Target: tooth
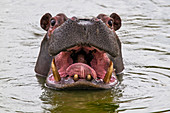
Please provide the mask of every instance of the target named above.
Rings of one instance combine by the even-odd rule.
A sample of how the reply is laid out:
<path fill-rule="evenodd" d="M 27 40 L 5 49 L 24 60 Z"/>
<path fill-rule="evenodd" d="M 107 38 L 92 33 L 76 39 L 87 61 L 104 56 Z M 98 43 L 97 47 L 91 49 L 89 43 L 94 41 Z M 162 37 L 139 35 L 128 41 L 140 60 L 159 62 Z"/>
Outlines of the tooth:
<path fill-rule="evenodd" d="M 55 81 L 57 81 L 57 82 L 61 80 L 61 78 L 56 67 L 55 62 L 55 58 L 54 60 L 53 58 L 52 63 L 51 65 L 53 74 Z"/>
<path fill-rule="evenodd" d="M 73 81 L 78 81 L 79 77 L 76 73 L 73 78 L 75 80 Z"/>
<path fill-rule="evenodd" d="M 110 79 L 112 75 L 113 69 L 113 63 L 114 62 L 110 61 L 110 65 L 105 76 L 103 80 L 105 84 L 106 83 L 109 83 Z"/>
<path fill-rule="evenodd" d="M 89 82 L 92 78 L 90 74 L 89 73 L 86 77 L 86 78 Z"/>

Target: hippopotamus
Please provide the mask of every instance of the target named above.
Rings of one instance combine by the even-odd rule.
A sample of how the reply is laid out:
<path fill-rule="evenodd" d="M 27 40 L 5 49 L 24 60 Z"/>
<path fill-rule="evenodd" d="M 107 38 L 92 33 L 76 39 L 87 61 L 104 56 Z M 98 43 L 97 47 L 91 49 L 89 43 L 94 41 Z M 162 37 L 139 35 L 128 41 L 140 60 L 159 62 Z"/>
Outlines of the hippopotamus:
<path fill-rule="evenodd" d="M 58 90 L 62 89 L 109 89 L 115 86 L 118 82 L 117 75 L 123 71 L 124 67 L 122 56 L 121 47 L 121 43 L 115 31 L 121 27 L 121 19 L 119 15 L 113 12 L 109 17 L 105 14 L 100 14 L 96 17 L 88 19 L 86 18 L 78 18 L 74 16 L 69 19 L 64 13 L 60 13 L 53 17 L 50 13 L 45 13 L 42 17 L 40 21 L 40 25 L 42 29 L 43 29 L 47 32 L 44 37 L 41 43 L 39 55 L 35 67 L 35 71 L 38 75 L 46 77 L 46 87 Z"/>

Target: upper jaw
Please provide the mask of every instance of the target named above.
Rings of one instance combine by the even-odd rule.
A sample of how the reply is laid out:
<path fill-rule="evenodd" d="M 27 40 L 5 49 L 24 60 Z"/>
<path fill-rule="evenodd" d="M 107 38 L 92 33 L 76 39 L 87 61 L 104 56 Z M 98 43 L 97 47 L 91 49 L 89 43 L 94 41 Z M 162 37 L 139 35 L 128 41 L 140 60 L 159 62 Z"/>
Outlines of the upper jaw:
<path fill-rule="evenodd" d="M 117 38 L 115 32 L 112 31 L 101 21 L 86 20 L 74 21 L 70 19 L 69 19 L 59 27 L 54 30 L 50 37 L 49 45 L 48 50 L 50 55 L 53 56 L 57 55 L 58 54 L 62 51 L 65 51 L 70 48 L 77 46 L 77 45 L 80 46 L 84 45 L 85 46 L 89 46 L 89 45 L 97 48 L 101 50 L 103 50 L 109 54 L 113 57 L 115 57 L 119 55 L 120 51 L 117 41 Z M 85 23 L 80 21 L 88 21 L 87 24 L 83 24 Z"/>

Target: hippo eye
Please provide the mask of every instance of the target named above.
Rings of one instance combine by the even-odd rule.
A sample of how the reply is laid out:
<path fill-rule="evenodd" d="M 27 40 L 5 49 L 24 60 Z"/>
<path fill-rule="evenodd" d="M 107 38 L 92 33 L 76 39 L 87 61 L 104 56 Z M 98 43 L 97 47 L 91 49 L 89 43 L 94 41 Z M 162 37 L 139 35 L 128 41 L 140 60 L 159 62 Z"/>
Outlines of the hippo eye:
<path fill-rule="evenodd" d="M 108 24 L 111 28 L 113 24 L 113 22 L 114 21 L 110 20 L 109 19 Z"/>
<path fill-rule="evenodd" d="M 56 22 L 53 18 L 50 23 L 51 23 L 51 26 L 54 26 Z"/>

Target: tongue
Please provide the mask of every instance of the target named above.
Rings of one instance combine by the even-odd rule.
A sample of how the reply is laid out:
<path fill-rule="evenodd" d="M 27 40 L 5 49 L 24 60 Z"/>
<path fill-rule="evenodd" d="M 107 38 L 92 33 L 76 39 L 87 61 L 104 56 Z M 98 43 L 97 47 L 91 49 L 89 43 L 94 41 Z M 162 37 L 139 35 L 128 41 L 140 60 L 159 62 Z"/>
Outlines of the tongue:
<path fill-rule="evenodd" d="M 79 76 L 79 78 L 85 79 L 87 75 L 91 74 L 90 75 L 95 79 L 96 79 L 97 75 L 94 69 L 87 65 L 88 64 L 80 63 L 75 63 L 71 65 L 66 69 L 66 71 L 67 75 L 72 76 L 76 74 L 80 75 Z"/>

